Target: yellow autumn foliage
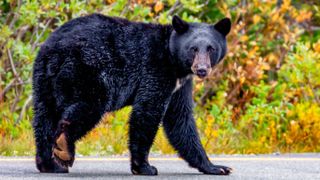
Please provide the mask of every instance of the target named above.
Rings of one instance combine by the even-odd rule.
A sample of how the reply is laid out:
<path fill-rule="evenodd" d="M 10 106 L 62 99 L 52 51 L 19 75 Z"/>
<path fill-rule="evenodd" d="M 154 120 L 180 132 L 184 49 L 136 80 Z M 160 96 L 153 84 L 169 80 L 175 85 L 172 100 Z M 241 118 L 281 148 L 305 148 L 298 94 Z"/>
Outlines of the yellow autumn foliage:
<path fill-rule="evenodd" d="M 43 1 L 24 1 L 20 6 L 13 1 L 3 1 L 0 5 L 0 109 L 0 155 L 30 155 L 34 153 L 34 147 L 29 148 L 33 141 L 31 122 L 32 118 L 31 99 L 31 82 L 32 64 L 40 45 L 49 35 L 56 28 L 70 19 L 92 13 L 102 13 L 106 15 L 123 17 L 130 20 L 165 24 L 170 23 L 172 16 L 176 14 L 189 22 L 206 22 L 212 24 L 226 16 L 232 19 L 232 28 L 228 38 L 228 52 L 224 60 L 213 71 L 210 77 L 205 80 L 195 79 L 193 95 L 195 102 L 194 114 L 202 142 L 208 153 L 269 153 L 277 151 L 284 152 L 320 152 L 320 139 L 320 30 L 318 30 L 320 20 L 320 3 L 314 0 L 314 5 L 298 1 L 284 0 L 280 1 L 276 0 L 263 1 L 259 0 L 243 1 L 213 1 L 183 0 L 179 1 L 171 0 L 92 0 L 84 2 L 80 0 L 62 1 L 47 0 Z M 127 143 L 128 119 L 132 108 L 128 107 L 119 111 L 106 114 L 101 123 L 91 132 L 77 144 L 77 153 L 84 155 L 104 155 L 128 153 Z M 161 126 L 151 152 L 171 154 L 175 152 L 167 140 Z M 13 60 L 17 73 L 13 72 L 10 56 Z"/>

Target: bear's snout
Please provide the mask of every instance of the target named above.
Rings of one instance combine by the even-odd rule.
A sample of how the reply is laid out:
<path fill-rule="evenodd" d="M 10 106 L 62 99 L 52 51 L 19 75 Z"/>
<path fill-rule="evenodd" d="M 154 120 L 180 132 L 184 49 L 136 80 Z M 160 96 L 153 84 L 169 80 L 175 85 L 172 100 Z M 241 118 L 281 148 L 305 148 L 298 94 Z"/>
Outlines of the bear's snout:
<path fill-rule="evenodd" d="M 202 79 L 206 77 L 206 76 L 210 74 L 211 70 L 211 63 L 210 58 L 208 53 L 196 53 L 193 63 L 191 68 L 192 72 L 200 78 Z"/>
<path fill-rule="evenodd" d="M 196 75 L 201 78 L 203 78 L 207 76 L 207 74 L 208 74 L 206 69 L 199 69 L 196 71 Z"/>

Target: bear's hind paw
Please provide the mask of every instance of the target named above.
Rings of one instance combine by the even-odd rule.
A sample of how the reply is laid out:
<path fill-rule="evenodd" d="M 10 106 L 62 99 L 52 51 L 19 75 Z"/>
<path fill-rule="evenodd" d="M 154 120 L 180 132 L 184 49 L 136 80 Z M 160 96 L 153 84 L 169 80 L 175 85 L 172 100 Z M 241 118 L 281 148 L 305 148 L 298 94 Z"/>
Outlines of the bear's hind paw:
<path fill-rule="evenodd" d="M 46 161 L 48 162 L 43 162 L 42 158 L 41 158 L 38 156 L 36 156 L 36 166 L 38 170 L 42 173 L 67 173 L 69 172 L 67 167 L 62 167 L 56 163 L 51 159 L 49 160 Z"/>
<path fill-rule="evenodd" d="M 53 148 L 53 155 L 54 161 L 63 167 L 71 167 L 73 164 L 74 160 L 74 156 L 70 151 L 68 147 L 67 137 L 66 137 L 65 133 L 61 133 L 59 137 L 57 139 L 54 147 Z"/>

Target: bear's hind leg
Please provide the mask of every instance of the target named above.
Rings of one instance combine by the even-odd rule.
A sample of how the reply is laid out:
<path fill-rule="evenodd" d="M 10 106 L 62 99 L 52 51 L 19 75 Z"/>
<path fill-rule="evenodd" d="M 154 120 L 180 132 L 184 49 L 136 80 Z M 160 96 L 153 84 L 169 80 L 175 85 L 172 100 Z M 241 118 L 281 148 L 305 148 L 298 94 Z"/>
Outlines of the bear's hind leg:
<path fill-rule="evenodd" d="M 54 160 L 59 164 L 64 167 L 70 167 L 73 165 L 75 153 L 75 142 L 85 135 L 88 132 L 98 123 L 101 118 L 102 114 L 101 112 L 97 110 L 95 106 L 91 106 L 83 102 L 79 102 L 66 107 L 61 119 L 58 124 L 58 127 L 55 133 L 55 137 L 53 151 Z"/>

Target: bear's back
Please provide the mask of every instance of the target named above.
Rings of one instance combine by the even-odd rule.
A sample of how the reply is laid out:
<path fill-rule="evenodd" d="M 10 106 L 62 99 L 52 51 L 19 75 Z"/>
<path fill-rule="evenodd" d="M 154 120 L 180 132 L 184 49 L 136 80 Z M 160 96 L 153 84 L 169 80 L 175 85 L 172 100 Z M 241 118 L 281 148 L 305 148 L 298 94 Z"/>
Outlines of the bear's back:
<path fill-rule="evenodd" d="M 103 67 L 107 64 L 111 65 L 117 61 L 129 61 L 134 64 L 133 60 L 140 61 L 136 63 L 141 63 L 141 61 L 149 61 L 144 57 L 160 57 L 153 53 L 165 47 L 168 37 L 167 26 L 156 24 L 137 22 L 132 22 L 125 19 L 114 17 L 110 17 L 99 14 L 93 14 L 87 16 L 76 18 L 66 23 L 60 27 L 54 32 L 51 35 L 43 45 L 41 49 L 49 52 L 57 52 L 62 59 L 69 58 L 71 52 L 74 56 L 81 57 L 76 59 L 80 60 L 86 64 L 98 67 Z"/>
<path fill-rule="evenodd" d="M 57 43 L 63 46 L 72 43 L 74 44 L 74 40 L 78 42 L 84 40 L 88 41 L 93 38 L 98 37 L 102 38 L 109 33 L 113 31 L 117 31 L 125 26 L 130 25 L 130 22 L 125 19 L 115 18 L 109 17 L 99 14 L 94 14 L 86 16 L 80 17 L 71 20 L 67 22 L 55 30 L 46 41 L 44 44 L 46 46 L 51 46 Z"/>

